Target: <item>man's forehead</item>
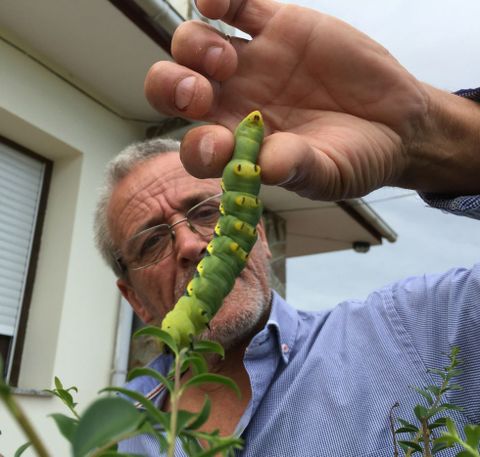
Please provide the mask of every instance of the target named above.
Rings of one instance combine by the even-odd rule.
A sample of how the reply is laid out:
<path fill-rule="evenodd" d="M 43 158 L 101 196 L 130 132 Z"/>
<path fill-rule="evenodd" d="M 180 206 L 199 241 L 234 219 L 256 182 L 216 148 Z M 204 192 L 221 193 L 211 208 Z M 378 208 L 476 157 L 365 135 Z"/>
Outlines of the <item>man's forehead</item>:
<path fill-rule="evenodd" d="M 110 202 L 109 212 L 111 225 L 116 227 L 117 236 L 123 238 L 127 233 L 130 235 L 138 230 L 138 228 L 155 220 L 161 221 L 173 211 L 185 211 L 202 200 L 220 191 L 220 179 L 197 179 L 190 175 L 184 168 L 179 158 L 179 154 L 173 152 L 160 154 L 138 165 L 116 186 Z"/>

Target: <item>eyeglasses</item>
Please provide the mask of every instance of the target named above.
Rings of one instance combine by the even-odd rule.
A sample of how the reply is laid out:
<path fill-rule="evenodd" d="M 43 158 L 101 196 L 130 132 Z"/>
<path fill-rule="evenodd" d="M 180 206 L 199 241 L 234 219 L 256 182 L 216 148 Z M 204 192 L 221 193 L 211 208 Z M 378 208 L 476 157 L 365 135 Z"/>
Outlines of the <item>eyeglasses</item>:
<path fill-rule="evenodd" d="M 134 270 L 138 270 L 146 268 L 157 263 L 171 254 L 173 250 L 175 235 L 174 227 L 183 222 L 186 222 L 192 232 L 196 233 L 203 237 L 208 237 L 212 236 L 220 214 L 218 209 L 222 192 L 208 198 L 197 204 L 191 208 L 185 213 L 185 217 L 171 224 L 162 224 L 154 226 L 140 232 L 127 240 L 123 248 L 124 256 L 121 255 L 120 250 L 116 252 L 114 256 L 118 266 L 123 272 L 127 269 Z"/>

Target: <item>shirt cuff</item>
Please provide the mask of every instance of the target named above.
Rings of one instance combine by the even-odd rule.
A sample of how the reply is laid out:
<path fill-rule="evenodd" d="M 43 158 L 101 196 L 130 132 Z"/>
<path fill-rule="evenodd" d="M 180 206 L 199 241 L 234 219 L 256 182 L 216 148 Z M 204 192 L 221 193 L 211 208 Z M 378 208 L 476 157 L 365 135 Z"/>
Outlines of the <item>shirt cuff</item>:
<path fill-rule="evenodd" d="M 476 219 L 480 219 L 480 196 L 463 196 L 451 197 L 430 193 L 419 193 L 420 197 L 430 206 L 454 214 L 470 217 Z M 480 87 L 475 88 L 457 90 L 454 94 L 480 103 Z"/>
<path fill-rule="evenodd" d="M 431 193 L 421 193 L 420 191 L 419 196 L 430 206 L 454 214 L 469 217 L 476 219 L 480 219 L 480 195 L 449 197 Z"/>

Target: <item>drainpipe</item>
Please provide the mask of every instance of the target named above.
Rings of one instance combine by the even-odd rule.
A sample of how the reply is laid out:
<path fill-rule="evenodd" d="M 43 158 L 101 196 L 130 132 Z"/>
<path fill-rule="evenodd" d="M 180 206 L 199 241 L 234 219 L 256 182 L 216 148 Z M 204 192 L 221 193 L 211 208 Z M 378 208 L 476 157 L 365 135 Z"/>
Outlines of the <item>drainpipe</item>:
<path fill-rule="evenodd" d="M 110 383 L 114 386 L 121 386 L 125 383 L 128 370 L 128 365 L 132 327 L 133 317 L 133 310 L 127 301 L 122 297 L 120 300 L 115 344 Z"/>
<path fill-rule="evenodd" d="M 184 18 L 165 0 L 134 0 L 135 3 L 147 14 L 151 21 L 153 23 L 159 26 L 171 35 L 180 24 L 184 22 Z"/>

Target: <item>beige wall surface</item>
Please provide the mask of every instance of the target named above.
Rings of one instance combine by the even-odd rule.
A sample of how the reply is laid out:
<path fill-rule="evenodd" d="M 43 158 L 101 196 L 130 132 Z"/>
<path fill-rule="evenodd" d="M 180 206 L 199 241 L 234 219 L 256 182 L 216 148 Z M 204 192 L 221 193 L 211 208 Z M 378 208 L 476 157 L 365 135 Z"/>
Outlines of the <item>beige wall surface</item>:
<path fill-rule="evenodd" d="M 143 136 L 143 127 L 123 120 L 113 114 L 34 60 L 6 43 L 0 42 L 0 134 L 54 161 L 54 166 L 28 323 L 19 384 L 19 388 L 37 390 L 51 387 L 55 376 L 59 376 L 66 386 L 76 385 L 79 389 L 78 401 L 81 408 L 87 406 L 98 390 L 109 384 L 119 299 L 113 277 L 96 252 L 93 242 L 92 224 L 96 198 L 96 191 L 100 184 L 105 163 L 127 144 Z M 16 396 L 39 429 L 54 456 L 68 455 L 65 445 L 47 415 L 53 412 L 67 412 L 55 398 L 32 396 Z M 26 440 L 0 405 L 0 453 L 9 456 Z M 23 455 L 34 455 L 28 451 Z"/>

